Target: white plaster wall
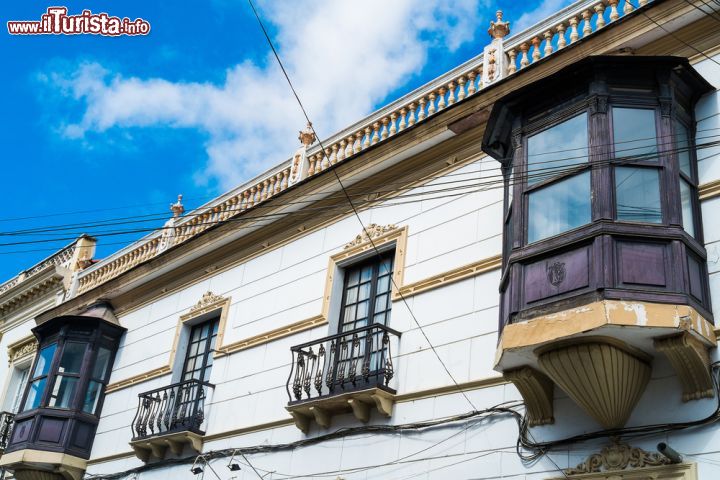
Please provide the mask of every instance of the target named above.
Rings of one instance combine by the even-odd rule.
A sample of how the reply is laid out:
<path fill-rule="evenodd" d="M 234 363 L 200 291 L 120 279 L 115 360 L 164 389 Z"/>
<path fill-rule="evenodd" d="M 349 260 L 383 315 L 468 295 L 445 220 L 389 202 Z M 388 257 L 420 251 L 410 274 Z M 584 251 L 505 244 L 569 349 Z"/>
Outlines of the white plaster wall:
<path fill-rule="evenodd" d="M 350 217 L 153 303 L 121 318 L 128 332 L 115 365 L 112 382 L 166 364 L 177 319 L 207 290 L 233 297 L 225 339 L 229 343 L 320 313 L 328 258 L 361 231 L 357 219 Z M 463 423 L 427 431 L 350 437 L 292 450 L 253 455 L 249 458 L 261 472 L 277 471 L 273 478 L 355 468 L 366 469 L 339 475 L 342 479 L 546 478 L 560 476 L 556 469 L 574 466 L 599 449 L 607 440 L 587 442 L 558 450 L 532 464 L 523 464 L 514 451 L 518 427 L 511 417 L 495 417 L 468 427 Z M 403 332 L 396 359 L 394 384 L 400 394 L 453 384 L 435 354 L 439 355 L 458 383 L 497 376 L 492 369 L 497 338 L 498 270 L 407 298 L 407 305 L 394 301 L 390 326 Z M 382 207 L 360 213 L 364 223 L 393 224 L 410 227 L 404 278 L 407 284 L 501 252 L 501 190 L 492 189 L 452 198 L 407 203 L 391 200 Z M 290 346 L 330 334 L 327 327 L 317 328 L 217 359 L 210 381 L 217 385 L 208 409 L 207 431 L 210 435 L 287 418 L 285 385 L 289 371 Z M 697 420 L 713 412 L 717 399 L 681 403 L 679 382 L 665 359 L 656 357 L 650 383 L 627 425 Z M 506 384 L 467 392 L 468 400 L 456 393 L 398 403 L 391 419 L 380 418 L 374 411 L 371 424 L 397 424 L 441 418 L 520 399 L 514 386 Z M 128 451 L 129 427 L 138 393 L 168 383 L 167 379 L 158 379 L 108 395 L 92 457 L 99 458 Z M 653 452 L 658 441 L 667 441 L 699 466 L 700 478 L 720 478 L 720 430 L 715 426 L 628 439 L 631 444 Z M 562 391 L 555 389 L 555 425 L 531 429 L 536 441 L 562 438 L 599 429 Z M 720 311 L 720 197 L 703 202 L 702 208 L 714 311 Z M 306 438 L 292 424 L 206 443 L 205 450 L 290 442 Z M 720 134 L 720 96 L 715 92 L 704 97 L 697 106 L 698 143 L 705 142 L 703 130 Z M 699 151 L 700 184 L 720 179 L 720 148 Z M 88 473 L 111 473 L 142 465 L 135 457 L 128 457 L 92 465 Z M 474 179 L 496 174 L 493 161 L 475 162 L 454 173 Z M 192 478 L 187 465 L 142 473 L 140 478 Z M 222 478 L 257 478 L 248 467 L 230 475 L 220 459 L 212 463 Z M 716 85 L 720 85 L 720 67 L 708 61 L 694 66 Z M 333 418 L 333 429 L 359 425 L 350 415 Z M 418 322 L 436 349 L 433 353 L 418 326 Z M 455 181 L 463 176 L 449 175 L 435 182 Z M 320 435 L 326 431 L 313 427 L 308 437 Z M 377 464 L 402 461 L 382 468 Z"/>

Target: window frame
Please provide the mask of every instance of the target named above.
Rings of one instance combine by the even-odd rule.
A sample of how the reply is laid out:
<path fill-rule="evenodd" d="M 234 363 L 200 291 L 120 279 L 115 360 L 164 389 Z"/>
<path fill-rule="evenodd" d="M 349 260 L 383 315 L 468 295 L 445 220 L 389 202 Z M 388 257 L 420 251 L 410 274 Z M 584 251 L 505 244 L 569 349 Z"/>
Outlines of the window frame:
<path fill-rule="evenodd" d="M 385 322 L 382 324 L 387 326 L 391 317 L 392 307 L 393 277 L 395 270 L 395 247 L 384 251 L 381 251 L 379 255 L 375 255 L 343 266 L 343 278 L 342 295 L 336 332 L 339 334 L 343 333 L 344 319 L 347 295 L 349 275 L 348 272 L 352 269 L 361 269 L 365 266 L 369 265 L 373 265 L 371 280 L 370 292 L 368 298 L 367 325 L 375 324 L 375 303 L 377 291 L 377 283 L 380 276 L 379 271 L 382 260 L 389 259 L 391 263 L 391 269 L 388 273 L 389 279 L 389 290 L 384 294 L 388 295 L 387 306 L 385 312 Z M 357 323 L 357 318 L 352 322 Z M 360 327 L 355 326 L 352 330 Z"/>
<path fill-rule="evenodd" d="M 547 117 L 528 122 L 522 129 L 522 137 L 521 144 L 522 148 L 521 165 L 522 178 L 520 183 L 524 213 L 523 217 L 522 244 L 525 247 L 552 239 L 584 227 L 592 223 L 594 219 L 595 203 L 595 197 L 592 192 L 596 173 L 594 167 L 592 138 L 590 134 L 592 119 L 592 115 L 586 98 L 552 110 L 551 114 Z M 579 226 L 530 242 L 529 238 L 530 226 L 530 195 L 535 192 L 566 180 L 574 176 L 581 174 L 590 169 L 590 221 Z M 550 178 L 543 179 L 530 185 L 528 184 L 529 168 L 528 158 L 529 154 L 528 142 L 529 138 L 541 133 L 582 114 L 586 114 L 587 156 L 587 162 L 579 164 L 570 170 Z"/>
<path fill-rule="evenodd" d="M 624 224 L 660 225 L 665 226 L 669 224 L 669 213 L 666 199 L 668 198 L 667 183 L 667 151 L 664 147 L 664 143 L 658 142 L 663 138 L 662 131 L 662 118 L 656 98 L 645 98 L 641 96 L 633 101 L 625 99 L 616 99 L 611 97 L 607 112 L 608 134 L 610 140 L 608 149 L 610 170 L 610 182 L 608 186 L 611 197 L 612 221 Z M 617 180 L 616 171 L 618 167 L 623 168 L 652 169 L 658 172 L 658 181 L 660 216 L 660 222 L 648 222 L 618 218 L 617 193 Z M 618 159 L 615 138 L 615 119 L 613 110 L 617 108 L 645 110 L 652 110 L 655 129 L 655 144 L 657 152 L 656 160 L 634 160 L 630 161 Z"/>
<path fill-rule="evenodd" d="M 98 417 L 97 412 L 101 412 L 105 394 L 105 388 L 108 382 L 117 351 L 117 342 L 105 336 L 102 329 L 84 330 L 74 325 L 66 325 L 61 328 L 59 332 L 45 338 L 39 346 L 31 367 L 31 373 L 35 370 L 43 349 L 53 344 L 57 345 L 47 374 L 29 378 L 26 385 L 19 412 L 25 415 L 31 412 L 44 409 L 51 410 L 77 412 Z M 100 346 L 110 351 L 110 358 L 105 372 L 105 378 L 101 385 L 98 401 L 94 412 L 84 412 L 83 405 L 91 379 L 93 366 L 96 361 Z M 70 343 L 81 343 L 86 345 L 81 362 L 79 373 L 62 373 L 58 371 L 62 357 L 66 347 Z M 68 407 L 51 406 L 50 402 L 55 384 L 60 377 L 67 377 L 78 378 L 75 389 Z M 35 408 L 25 408 L 32 383 L 41 378 L 45 378 L 46 382 L 40 395 L 40 402 Z"/>
<path fill-rule="evenodd" d="M 692 117 L 676 108 L 667 109 L 657 91 L 639 91 L 632 94 L 612 88 L 605 96 L 606 102 L 602 112 L 593 105 L 597 98 L 593 95 L 585 96 L 549 109 L 542 114 L 536 113 L 528 115 L 516 131 L 520 138 L 517 143 L 522 153 L 514 157 L 507 175 L 508 191 L 513 188 L 514 194 L 511 202 L 508 197 L 503 217 L 504 235 L 513 234 L 503 245 L 503 258 L 508 259 L 515 248 L 525 248 L 553 240 L 604 219 L 618 224 L 668 227 L 679 226 L 698 244 L 702 245 L 702 225 L 698 189 L 697 155 L 694 136 L 696 127 Z M 590 221 L 579 226 L 531 242 L 529 236 L 531 228 L 530 195 L 590 169 Z M 558 175 L 528 184 L 529 138 L 552 128 L 583 113 L 587 114 L 588 161 Z M 659 207 L 661 220 L 656 222 L 618 218 L 616 172 L 617 167 L 652 169 L 658 172 Z M 650 110 L 654 113 L 656 153 L 655 159 L 635 160 L 620 159 L 616 156 L 614 108 Z M 682 215 L 682 198 L 680 190 L 682 180 L 690 187 L 694 230 L 694 236 L 684 230 Z M 680 170 L 680 159 L 677 153 L 678 123 L 687 129 L 688 148 L 691 176 Z M 518 196 L 522 197 L 522 218 L 516 219 Z M 600 119 L 592 118 L 599 113 Z M 673 141 L 664 141 L 669 136 Z"/>
<path fill-rule="evenodd" d="M 681 112 L 675 111 L 672 116 L 671 136 L 673 149 L 677 149 L 678 134 L 677 129 L 678 124 L 682 125 L 686 130 L 687 134 L 687 141 L 690 169 L 690 176 L 683 172 L 680 163 L 678 152 L 674 152 L 672 156 L 677 165 L 678 181 L 678 199 L 679 203 L 678 208 L 681 222 L 683 229 L 688 235 L 688 236 L 702 245 L 704 241 L 699 195 L 699 177 L 696 144 L 695 139 L 697 132 L 697 124 L 688 116 Z M 694 234 L 690 234 L 685 228 L 685 221 L 682 210 L 682 191 L 680 185 L 684 180 L 690 189 L 691 199 L 691 210 L 693 217 Z"/>
<path fill-rule="evenodd" d="M 215 315 L 207 319 L 192 325 L 188 325 L 189 328 L 185 353 L 180 374 L 180 382 L 191 381 L 194 377 L 184 378 L 188 372 L 187 368 L 190 357 L 190 348 L 193 342 L 192 338 L 193 332 L 197 329 L 202 329 L 203 326 L 210 325 L 209 335 L 201 342 L 205 344 L 202 354 L 198 353 L 192 356 L 195 358 L 202 357 L 203 361 L 200 370 L 204 376 L 208 367 L 208 360 L 212 359 L 217 346 L 217 338 L 219 334 L 220 323 L 221 319 L 220 315 Z M 198 381 L 203 382 L 209 382 L 209 379 L 199 378 Z M 194 365 L 193 371 L 199 370 Z M 213 365 L 209 365 L 211 371 Z M 213 337 L 215 341 L 213 346 Z"/>

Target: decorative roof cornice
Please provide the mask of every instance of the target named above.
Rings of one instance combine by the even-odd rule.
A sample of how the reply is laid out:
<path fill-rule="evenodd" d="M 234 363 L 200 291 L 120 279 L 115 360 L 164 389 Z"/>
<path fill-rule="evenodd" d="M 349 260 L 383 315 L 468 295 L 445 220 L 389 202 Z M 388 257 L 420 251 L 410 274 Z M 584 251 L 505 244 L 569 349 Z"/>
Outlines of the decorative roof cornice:
<path fill-rule="evenodd" d="M 299 135 L 303 144 L 301 155 L 296 155 L 250 181 L 198 208 L 176 221 L 124 248 L 79 274 L 76 295 L 80 295 L 93 289 L 152 259 L 218 225 L 238 216 L 299 183 L 400 134 L 511 76 L 575 43 L 582 42 L 623 17 L 634 15 L 635 8 L 629 3 L 622 11 L 618 11 L 617 2 L 597 0 L 578 0 L 566 8 L 520 33 L 504 38 L 506 23 L 499 18 L 493 25 L 497 33 L 484 52 L 324 140 L 322 149 L 307 129 Z M 606 8 L 610 10 L 609 22 L 602 16 Z M 650 0 L 640 0 L 643 7 Z"/>
<path fill-rule="evenodd" d="M 33 273 L 33 276 L 19 282 L 11 289 L 7 290 L 0 295 L 0 318 L 1 318 L 22 307 L 49 293 L 64 289 L 69 281 L 71 273 L 66 268 L 47 263 L 42 270 Z"/>

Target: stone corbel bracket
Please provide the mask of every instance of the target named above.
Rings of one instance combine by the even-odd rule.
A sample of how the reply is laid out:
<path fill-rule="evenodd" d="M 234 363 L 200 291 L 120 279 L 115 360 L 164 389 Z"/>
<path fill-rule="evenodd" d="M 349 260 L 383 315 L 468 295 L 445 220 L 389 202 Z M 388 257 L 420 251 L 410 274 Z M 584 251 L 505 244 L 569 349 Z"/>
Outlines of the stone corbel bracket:
<path fill-rule="evenodd" d="M 530 426 L 536 426 L 554 423 L 553 408 L 553 383 L 549 378 L 540 372 L 532 368 L 526 366 L 517 369 L 505 371 L 502 376 L 507 380 L 513 383 L 520 393 L 526 405 L 528 421 Z"/>
<path fill-rule="evenodd" d="M 685 332 L 679 335 L 655 339 L 654 344 L 656 350 L 664 354 L 668 359 L 682 384 L 683 392 L 682 398 L 684 402 L 706 398 L 714 398 L 714 386 L 710 371 L 710 360 L 707 348 L 703 343 L 688 332 Z"/>
<path fill-rule="evenodd" d="M 381 389 L 371 389 L 362 391 L 348 393 L 324 399 L 313 400 L 296 405 L 290 405 L 286 408 L 293 418 L 298 429 L 307 434 L 313 421 L 322 428 L 330 428 L 334 415 L 352 412 L 355 418 L 366 424 L 370 419 L 371 409 L 375 408 L 383 416 L 390 417 L 395 403 L 394 395 Z"/>
<path fill-rule="evenodd" d="M 193 432 L 185 431 L 176 433 L 158 436 L 130 442 L 130 444 L 135 454 L 141 461 L 146 462 L 153 458 L 161 460 L 165 458 L 168 449 L 177 456 L 181 455 L 187 444 L 195 453 L 201 453 L 203 446 L 203 437 Z"/>

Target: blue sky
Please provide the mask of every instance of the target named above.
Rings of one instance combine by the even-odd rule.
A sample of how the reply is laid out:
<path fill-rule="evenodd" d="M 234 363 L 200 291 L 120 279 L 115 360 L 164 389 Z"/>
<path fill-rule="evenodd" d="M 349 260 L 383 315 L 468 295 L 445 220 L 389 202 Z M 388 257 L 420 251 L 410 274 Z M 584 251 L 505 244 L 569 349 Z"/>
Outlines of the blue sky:
<path fill-rule="evenodd" d="M 290 156 L 297 146 L 297 131 L 305 125 L 245 0 L 179 1 L 84 1 L 62 2 L 73 15 L 85 9 L 122 17 L 147 19 L 153 28 L 148 36 L 125 37 L 75 36 L 10 36 L 4 26 L 0 44 L 4 74 L 0 76 L 3 111 L 0 139 L 4 148 L 0 186 L 0 282 L 33 265 L 80 233 L 97 234 L 99 259 L 142 235 L 138 232 L 101 236 L 101 232 L 159 227 L 165 220 L 92 228 L 91 223 L 110 219 L 169 213 L 168 206 L 182 192 L 186 208 L 192 208 Z M 487 27 L 499 7 L 516 32 L 572 2 L 568 0 L 519 1 L 513 0 L 370 0 L 255 0 L 320 135 L 324 137 L 480 52 L 488 40 Z M 52 3 L 29 1 L 3 3 L 3 24 L 9 20 L 37 20 Z M 17 230 L 44 228 L 48 231 L 18 235 Z"/>

